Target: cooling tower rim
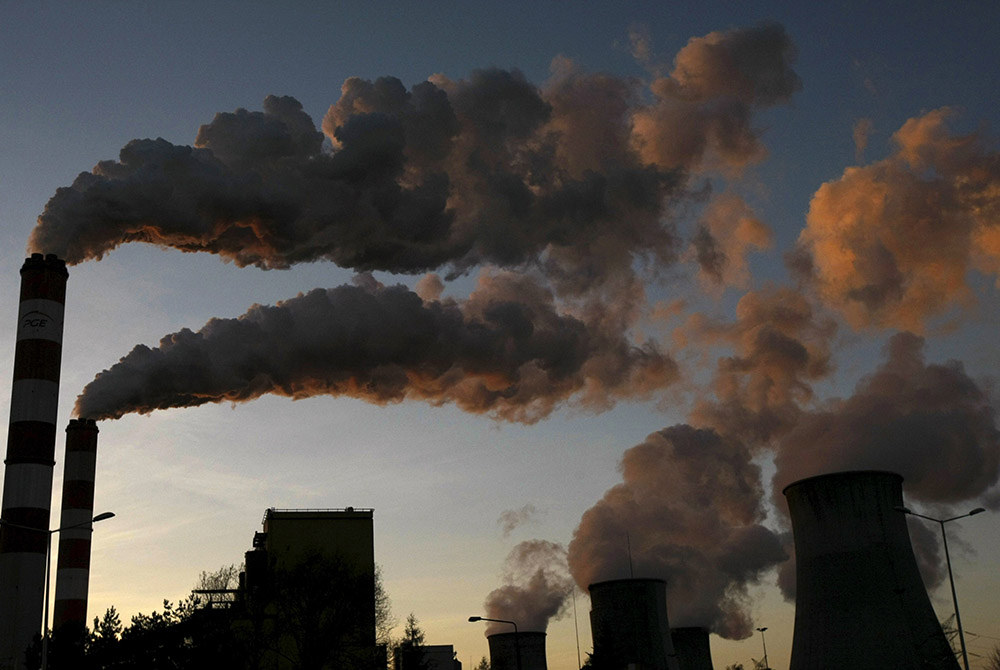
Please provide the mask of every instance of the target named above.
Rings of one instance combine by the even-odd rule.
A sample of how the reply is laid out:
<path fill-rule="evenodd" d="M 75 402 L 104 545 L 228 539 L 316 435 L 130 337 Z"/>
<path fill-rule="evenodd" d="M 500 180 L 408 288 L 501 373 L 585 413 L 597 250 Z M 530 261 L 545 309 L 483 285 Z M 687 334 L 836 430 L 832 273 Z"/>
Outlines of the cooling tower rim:
<path fill-rule="evenodd" d="M 900 483 L 904 481 L 904 477 L 900 474 L 896 472 L 884 470 L 846 470 L 812 476 L 795 481 L 785 486 L 782 490 L 782 494 L 787 497 L 789 489 L 804 484 L 812 483 L 817 480 L 837 478 L 843 478 L 852 477 L 860 475 L 887 475 L 898 479 Z"/>
<path fill-rule="evenodd" d="M 594 582 L 588 585 L 588 591 L 596 586 L 597 587 L 618 583 L 645 583 L 652 582 L 666 584 L 666 580 L 658 578 L 624 578 L 620 579 L 606 580 L 598 582 Z"/>
<path fill-rule="evenodd" d="M 67 432 L 69 430 L 90 429 L 97 430 L 97 425 L 95 419 L 85 418 L 71 418 L 66 428 Z"/>
<path fill-rule="evenodd" d="M 543 631 L 533 631 L 530 630 L 526 631 L 519 631 L 515 633 L 514 631 L 495 633 L 486 636 L 487 639 L 498 637 L 514 637 L 516 634 L 518 637 L 531 636 L 535 637 L 540 636 L 547 636 L 547 633 Z"/>

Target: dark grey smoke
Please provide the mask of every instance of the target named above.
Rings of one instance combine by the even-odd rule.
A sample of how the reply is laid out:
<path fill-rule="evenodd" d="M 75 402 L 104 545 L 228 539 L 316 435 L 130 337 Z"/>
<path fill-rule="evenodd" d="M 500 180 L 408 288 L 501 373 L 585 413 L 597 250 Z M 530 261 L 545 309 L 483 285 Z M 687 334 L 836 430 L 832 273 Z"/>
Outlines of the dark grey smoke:
<path fill-rule="evenodd" d="M 768 25 L 696 38 L 678 54 L 676 71 L 651 83 L 652 100 L 642 81 L 584 72 L 560 58 L 551 81 L 539 88 L 517 71 L 481 70 L 460 81 L 438 76 L 407 89 L 397 78 L 348 79 L 321 124 L 333 150 L 323 149 L 323 136 L 294 98 L 268 96 L 261 112 L 220 113 L 199 131 L 193 148 L 150 139 L 130 141 L 116 161 L 103 161 L 51 197 L 30 239 L 29 248 L 58 254 L 72 264 L 99 258 L 122 244 L 135 241 L 216 254 L 239 265 L 282 269 L 301 262 L 327 260 L 351 269 L 414 273 L 442 268 L 459 274 L 483 263 L 509 268 L 542 267 L 561 294 L 585 292 L 616 275 L 630 275 L 638 261 L 661 267 L 674 261 L 681 243 L 674 229 L 671 205 L 684 195 L 685 175 L 721 155 L 730 166 L 741 166 L 763 150 L 749 121 L 757 108 L 786 101 L 799 84 L 790 67 L 795 51 L 781 26 Z"/>
<path fill-rule="evenodd" d="M 533 422 L 549 414 L 556 405 L 574 399 L 583 405 L 601 407 L 620 397 L 646 396 L 670 383 L 676 376 L 675 363 L 653 345 L 634 346 L 618 331 L 606 330 L 557 311 L 552 295 L 522 275 L 484 275 L 477 290 L 466 301 L 425 301 L 404 286 L 381 287 L 368 276 L 355 285 L 314 291 L 271 306 L 256 305 L 237 319 L 212 319 L 198 332 L 183 330 L 164 337 L 157 348 L 140 345 L 86 387 L 76 403 L 77 415 L 100 419 L 214 402 L 249 400 L 268 393 L 298 398 L 324 394 L 352 396 L 379 403 L 421 398 L 433 404 L 454 403 L 465 410 L 513 421 Z"/>

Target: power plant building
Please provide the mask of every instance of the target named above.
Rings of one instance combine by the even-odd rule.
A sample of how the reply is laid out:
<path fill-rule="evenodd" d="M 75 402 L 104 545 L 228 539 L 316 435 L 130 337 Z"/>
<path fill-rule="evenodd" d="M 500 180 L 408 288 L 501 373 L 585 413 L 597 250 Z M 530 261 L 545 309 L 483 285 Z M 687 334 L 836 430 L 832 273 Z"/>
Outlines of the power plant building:
<path fill-rule="evenodd" d="M 380 657 L 384 668 L 385 655 L 376 651 L 375 580 L 373 510 L 349 507 L 341 509 L 268 509 L 264 515 L 262 532 L 255 533 L 252 550 L 245 554 L 246 568 L 243 587 L 244 604 L 250 617 L 257 617 L 267 638 L 276 641 L 273 659 L 276 668 L 292 668 L 311 664 L 294 655 L 307 646 L 319 653 L 339 654 L 336 666 L 355 667 L 375 667 Z M 306 634 L 305 625 L 313 621 L 323 621 L 338 638 L 329 637 L 329 650 L 317 650 L 314 639 L 306 646 L 297 636 Z"/>
<path fill-rule="evenodd" d="M 897 508 L 902 507 L 902 476 L 891 472 L 861 471 L 833 473 L 797 481 L 784 488 L 793 527 L 796 564 L 796 607 L 790 670 L 883 670 L 887 668 L 919 668 L 957 670 L 959 666 L 938 621 L 921 578 L 913 552 L 904 515 Z"/>

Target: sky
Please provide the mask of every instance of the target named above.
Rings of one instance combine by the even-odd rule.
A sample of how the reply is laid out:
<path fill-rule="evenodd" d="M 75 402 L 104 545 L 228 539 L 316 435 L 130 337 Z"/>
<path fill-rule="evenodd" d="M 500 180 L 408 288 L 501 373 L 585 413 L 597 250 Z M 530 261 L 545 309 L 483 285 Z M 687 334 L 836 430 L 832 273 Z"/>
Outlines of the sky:
<path fill-rule="evenodd" d="M 760 657 L 763 625 L 771 667 L 787 667 L 793 629 L 787 513 L 779 489 L 799 478 L 848 468 L 901 471 L 907 505 L 943 517 L 984 505 L 990 512 L 947 526 L 969 651 L 984 656 L 1000 636 L 993 605 L 1000 581 L 1000 434 L 996 428 L 1000 239 L 997 6 L 971 2 L 799 3 L 365 3 L 0 3 L 0 276 L 9 278 L 0 306 L 11 322 L 0 360 L 13 360 L 18 269 L 29 251 L 56 253 L 70 261 L 58 424 L 81 412 L 101 419 L 95 508 L 117 514 L 94 529 L 90 616 L 114 605 L 125 618 L 186 596 L 200 574 L 242 560 L 266 508 L 374 507 L 376 553 L 397 618 L 415 613 L 432 644 L 453 644 L 464 664 L 488 654 L 482 626 L 467 617 L 502 612 L 547 623 L 549 668 L 567 670 L 591 647 L 587 595 L 571 585 L 626 576 L 626 533 L 638 575 L 668 578 L 670 622 L 711 625 L 716 668 Z M 910 526 L 936 611 L 944 619 L 953 610 L 934 530 Z M 9 404 L 9 376 L 0 375 L 0 404 Z"/>

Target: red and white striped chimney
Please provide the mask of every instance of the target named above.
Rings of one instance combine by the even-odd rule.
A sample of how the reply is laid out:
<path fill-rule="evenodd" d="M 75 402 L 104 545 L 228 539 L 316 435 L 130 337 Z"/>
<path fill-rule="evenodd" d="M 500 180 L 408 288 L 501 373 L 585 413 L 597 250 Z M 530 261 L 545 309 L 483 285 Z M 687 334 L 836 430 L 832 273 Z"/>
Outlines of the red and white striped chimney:
<path fill-rule="evenodd" d="M 71 419 L 66 429 L 66 450 L 62 494 L 60 530 L 53 621 L 53 630 L 57 630 L 68 624 L 86 626 L 93 509 L 98 433 L 96 422 L 90 419 Z"/>
<path fill-rule="evenodd" d="M 25 667 L 24 652 L 41 629 L 49 529 L 66 282 L 68 277 L 65 262 L 52 255 L 32 254 L 21 268 L 21 289 L 17 330 L 1 518 L 5 522 L 0 531 L 0 670 Z"/>

